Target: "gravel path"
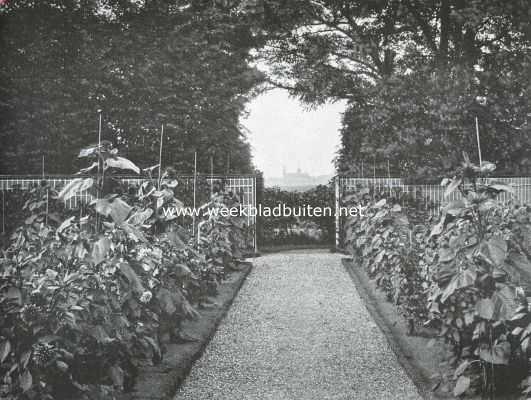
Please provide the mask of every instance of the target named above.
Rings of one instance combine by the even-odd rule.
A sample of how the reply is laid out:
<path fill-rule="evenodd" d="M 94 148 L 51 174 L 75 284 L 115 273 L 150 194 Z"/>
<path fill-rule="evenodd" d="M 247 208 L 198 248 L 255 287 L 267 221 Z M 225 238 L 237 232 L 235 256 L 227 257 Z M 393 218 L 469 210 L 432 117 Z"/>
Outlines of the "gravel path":
<path fill-rule="evenodd" d="M 421 399 L 414 385 L 398 363 L 384 336 L 371 318 L 342 265 L 340 255 L 321 252 L 288 252 L 264 256 L 254 260 L 254 268 L 201 359 L 195 364 L 189 377 L 173 400 L 310 400 Z"/>

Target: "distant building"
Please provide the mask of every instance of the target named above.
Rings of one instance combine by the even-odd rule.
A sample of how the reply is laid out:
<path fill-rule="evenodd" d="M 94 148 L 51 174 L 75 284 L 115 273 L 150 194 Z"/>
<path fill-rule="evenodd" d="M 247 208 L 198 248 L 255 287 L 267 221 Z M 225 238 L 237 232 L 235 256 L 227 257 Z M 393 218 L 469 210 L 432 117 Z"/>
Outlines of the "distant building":
<path fill-rule="evenodd" d="M 295 173 L 288 173 L 284 167 L 283 172 L 283 182 L 285 186 L 300 186 L 311 185 L 314 181 L 312 177 L 308 173 L 302 172 L 299 167 Z"/>
<path fill-rule="evenodd" d="M 332 177 L 331 175 L 312 176 L 298 168 L 296 172 L 287 172 L 285 166 L 283 169 L 283 176 L 280 178 L 265 178 L 265 185 L 269 187 L 276 186 L 282 189 L 297 190 L 306 190 L 321 184 L 327 184 Z"/>

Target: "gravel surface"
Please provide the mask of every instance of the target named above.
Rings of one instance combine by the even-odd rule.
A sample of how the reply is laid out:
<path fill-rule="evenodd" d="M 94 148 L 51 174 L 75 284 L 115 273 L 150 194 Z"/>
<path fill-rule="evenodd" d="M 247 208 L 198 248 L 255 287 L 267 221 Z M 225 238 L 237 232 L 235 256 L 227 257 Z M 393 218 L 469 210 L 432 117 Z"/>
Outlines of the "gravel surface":
<path fill-rule="evenodd" d="M 341 255 L 322 252 L 301 251 L 268 255 L 252 260 L 255 266 L 201 359 L 196 362 L 188 378 L 173 400 L 263 400 L 308 400 L 421 399 L 414 385 L 398 363 L 384 336 L 371 318 L 348 275 L 341 265 Z"/>

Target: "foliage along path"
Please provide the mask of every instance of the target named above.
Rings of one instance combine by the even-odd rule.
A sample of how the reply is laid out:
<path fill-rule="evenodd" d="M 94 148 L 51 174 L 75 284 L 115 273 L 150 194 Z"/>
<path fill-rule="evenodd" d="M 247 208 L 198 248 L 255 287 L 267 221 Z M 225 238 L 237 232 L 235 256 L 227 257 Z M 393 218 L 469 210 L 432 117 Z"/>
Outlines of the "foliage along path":
<path fill-rule="evenodd" d="M 382 333 L 367 311 L 348 275 L 341 264 L 341 255 L 322 252 L 289 252 L 264 256 L 255 260 L 255 266 L 218 331 L 202 357 L 194 366 L 190 375 L 174 400 L 219 399 L 235 400 L 260 399 L 288 400 L 293 399 L 315 400 L 328 399 L 421 399 L 416 388 L 399 364 Z"/>

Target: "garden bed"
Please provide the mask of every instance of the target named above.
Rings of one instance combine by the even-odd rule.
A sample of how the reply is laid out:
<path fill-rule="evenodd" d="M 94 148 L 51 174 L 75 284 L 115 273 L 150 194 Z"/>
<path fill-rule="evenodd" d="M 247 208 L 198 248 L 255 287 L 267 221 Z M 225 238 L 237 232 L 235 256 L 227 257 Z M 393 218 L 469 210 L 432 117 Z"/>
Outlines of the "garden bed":
<path fill-rule="evenodd" d="M 30 189 L 21 212 L 22 218 L 11 234 L 9 244 L 0 256 L 0 398 L 14 400 L 105 400 L 121 398 L 121 393 L 129 393 L 130 398 L 166 398 L 184 376 L 211 336 L 250 268 L 242 259 L 247 246 L 248 231 L 243 218 L 230 218 L 217 214 L 198 219 L 192 232 L 163 210 L 183 207 L 174 190 L 180 183 L 166 172 L 155 183 L 148 170 L 142 183 L 121 185 L 117 170 L 133 170 L 140 175 L 140 169 L 131 161 L 119 156 L 109 141 L 80 150 L 80 156 L 93 160 L 91 170 L 100 164 L 99 174 L 73 179 L 58 193 L 46 183 Z M 212 194 L 211 200 L 203 206 L 218 209 L 240 205 L 240 199 L 233 193 L 221 190 Z M 94 200 L 76 210 L 65 208 L 65 203 L 87 189 Z"/>
<path fill-rule="evenodd" d="M 433 372 L 437 382 L 432 382 L 441 392 L 467 398 L 478 395 L 491 399 L 521 394 L 521 398 L 528 398 L 531 391 L 531 299 L 529 295 L 529 275 L 527 271 L 531 271 L 531 208 L 510 200 L 505 204 L 500 197 L 514 195 L 514 188 L 501 182 L 483 180 L 484 176 L 496 169 L 494 164 L 485 161 L 480 166 L 472 164 L 468 156 L 463 154 L 464 161 L 454 176 L 441 182 L 447 202 L 436 217 L 426 214 L 426 209 L 410 194 L 401 190 L 385 191 L 370 187 L 362 187 L 346 196 L 344 201 L 345 205 L 362 204 L 367 208 L 363 218 L 348 218 L 344 225 L 345 249 L 354 256 L 357 265 L 375 284 L 385 300 L 392 305 L 390 316 L 401 316 L 408 327 L 395 335 L 397 343 L 408 335 L 418 335 L 429 326 L 434 339 L 424 344 L 406 342 L 406 357 L 416 361 L 425 355 L 414 351 L 435 343 L 435 337 L 448 347 L 443 353 L 448 359 L 439 371 L 428 368 L 424 378 Z"/>
<path fill-rule="evenodd" d="M 366 272 L 361 268 L 356 260 L 351 258 L 343 258 L 343 264 L 353 281 L 359 294 L 377 325 L 384 334 L 389 344 L 395 353 L 399 362 L 406 371 L 418 389 L 424 399 L 454 399 L 452 392 L 453 387 L 441 382 L 440 376 L 453 370 L 447 363 L 450 350 L 443 340 L 438 338 L 436 332 L 425 329 L 419 330 L 416 335 L 409 335 L 407 323 L 404 318 L 399 315 L 395 306 L 387 300 L 384 292 L 378 289 L 374 281 L 370 280 Z M 514 400 L 519 396 L 510 396 L 496 397 L 500 400 Z M 481 399 L 477 397 L 468 397 L 468 399 Z"/>
<path fill-rule="evenodd" d="M 219 285 L 219 294 L 213 300 L 212 305 L 207 308 L 199 309 L 201 317 L 196 320 L 185 322 L 182 327 L 183 334 L 193 340 L 183 343 L 167 345 L 167 350 L 160 365 L 153 366 L 147 365 L 142 369 L 132 392 L 122 394 L 118 399 L 123 400 L 159 400 L 172 398 L 190 371 L 194 362 L 199 358 L 215 333 L 218 326 L 226 314 L 238 292 L 252 268 L 252 263 L 244 263 L 241 270 L 231 273 L 227 279 Z"/>

